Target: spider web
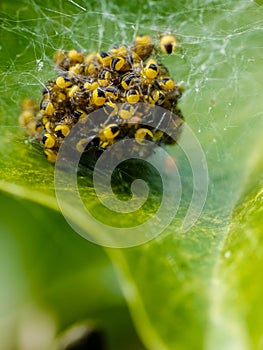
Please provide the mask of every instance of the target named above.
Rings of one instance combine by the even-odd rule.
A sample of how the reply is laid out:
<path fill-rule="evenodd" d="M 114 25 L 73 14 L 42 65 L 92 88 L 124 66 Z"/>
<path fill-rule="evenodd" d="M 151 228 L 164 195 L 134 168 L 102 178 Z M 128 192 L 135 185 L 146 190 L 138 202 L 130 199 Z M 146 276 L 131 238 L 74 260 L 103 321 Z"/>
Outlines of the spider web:
<path fill-rule="evenodd" d="M 213 202 L 216 198 L 219 212 L 229 205 L 225 204 L 238 195 L 239 184 L 249 173 L 244 154 L 250 154 L 261 131 L 263 106 L 262 91 L 263 71 L 262 42 L 263 32 L 262 1 L 227 0 L 223 2 L 214 0 L 193 0 L 160 2 L 151 0 L 144 3 L 137 1 L 98 1 L 70 0 L 44 1 L 26 0 L 22 1 L 0 1 L 0 32 L 1 37 L 0 52 L 0 115 L 1 121 L 0 132 L 19 130 L 18 119 L 21 98 L 31 96 L 40 101 L 42 89 L 46 81 L 56 76 L 52 59 L 54 52 L 60 49 L 69 50 L 73 48 L 87 52 L 105 50 L 116 44 L 124 44 L 129 45 L 137 34 L 146 33 L 152 36 L 157 45 L 160 34 L 170 31 L 176 34 L 180 47 L 174 55 L 159 58 L 168 68 L 172 77 L 177 81 L 184 81 L 185 90 L 180 105 L 187 123 L 197 135 L 204 149 L 208 162 L 211 181 L 210 194 L 208 204 L 214 211 Z"/>
<path fill-rule="evenodd" d="M 40 101 L 41 91 L 46 81 L 56 76 L 52 59 L 54 52 L 60 49 L 69 50 L 73 48 L 87 52 L 106 50 L 116 44 L 130 45 L 137 34 L 145 33 L 150 34 L 157 46 L 160 34 L 169 31 L 176 34 L 179 44 L 179 50 L 170 56 L 159 55 L 161 60 L 168 68 L 173 79 L 184 82 L 185 90 L 180 106 L 187 122 L 196 134 L 204 148 L 210 167 L 211 189 L 213 193 L 213 182 L 224 175 L 227 167 L 232 175 L 228 181 L 232 181 L 243 164 L 234 161 L 237 155 L 247 151 L 247 144 L 253 143 L 262 114 L 262 100 L 260 90 L 263 72 L 261 59 L 263 22 L 260 1 L 235 1 L 229 0 L 224 2 L 208 0 L 204 1 L 193 0 L 161 3 L 154 1 L 148 1 L 143 4 L 136 2 L 67 0 L 54 2 L 50 1 L 43 2 L 32 0 L 11 3 L 1 1 L 0 27 L 2 40 L 1 47 L 1 82 L 0 86 L 1 112 L 1 128 L 18 128 L 17 117 L 19 113 L 21 98 L 31 96 Z"/>

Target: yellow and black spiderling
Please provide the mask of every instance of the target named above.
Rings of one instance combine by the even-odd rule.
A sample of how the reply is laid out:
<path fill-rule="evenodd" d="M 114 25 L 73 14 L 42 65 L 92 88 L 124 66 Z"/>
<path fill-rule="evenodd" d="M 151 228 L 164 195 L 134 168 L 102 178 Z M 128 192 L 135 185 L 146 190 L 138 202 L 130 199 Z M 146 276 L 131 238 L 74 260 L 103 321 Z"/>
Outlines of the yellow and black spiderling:
<path fill-rule="evenodd" d="M 126 94 L 126 99 L 128 103 L 135 103 L 139 102 L 140 98 L 140 94 L 138 90 L 134 89 L 129 90 Z"/>
<path fill-rule="evenodd" d="M 42 138 L 42 141 L 45 147 L 48 148 L 53 148 L 55 146 L 56 140 L 55 136 L 50 133 L 45 133 Z"/>
<path fill-rule="evenodd" d="M 172 53 L 176 50 L 177 46 L 176 39 L 174 35 L 169 33 L 162 35 L 160 41 L 160 47 L 161 51 L 167 54 L 171 54 Z"/>
<path fill-rule="evenodd" d="M 62 137 L 62 138 L 67 136 L 69 134 L 70 130 L 69 126 L 65 124 L 66 125 L 60 124 L 56 126 L 54 130 L 56 134 L 58 137 Z"/>
<path fill-rule="evenodd" d="M 113 86 L 108 86 L 105 90 L 105 94 L 108 99 L 112 101 L 116 101 L 118 99 L 119 93 L 117 88 Z"/>
<path fill-rule="evenodd" d="M 145 68 L 142 72 L 142 74 L 146 77 L 150 79 L 153 79 L 157 77 L 159 69 L 157 62 L 154 60 L 150 60 L 147 64 Z"/>
<path fill-rule="evenodd" d="M 48 81 L 43 89 L 39 104 L 29 99 L 25 99 L 22 104 L 22 109 L 19 119 L 20 125 L 25 128 L 32 139 L 37 141 L 42 147 L 48 161 L 55 163 L 60 146 L 70 133 L 72 128 L 79 122 L 87 123 L 85 134 L 81 134 L 74 147 L 79 153 L 91 151 L 98 156 L 114 143 L 122 139 L 132 138 L 136 141 L 134 153 L 150 155 L 155 145 L 166 144 L 175 144 L 180 135 L 184 118 L 177 104 L 183 92 L 183 87 L 171 78 L 168 70 L 162 63 L 160 53 L 169 54 L 173 53 L 177 46 L 175 36 L 166 32 L 161 38 L 156 46 L 151 36 L 147 34 L 137 35 L 130 46 L 118 45 L 111 48 L 107 51 L 86 53 L 73 49 L 66 51 L 62 50 L 55 53 L 53 59 L 58 73 L 56 78 Z M 156 106 L 162 107 L 168 111 L 163 113 L 155 123 L 158 127 L 147 126 L 147 120 L 151 114 L 151 110 Z M 93 112 L 98 110 L 102 112 L 97 122 L 88 121 Z M 147 149 L 149 142 L 145 142 L 150 140 L 153 145 L 151 149 Z M 139 102 L 144 103 L 144 108 L 137 107 Z M 167 134 L 157 128 L 167 129 Z M 87 157 L 85 162 L 90 162 Z"/>
<path fill-rule="evenodd" d="M 122 57 L 118 57 L 114 58 L 111 62 L 111 69 L 114 71 L 121 71 L 125 65 L 126 63 L 124 58 Z"/>
<path fill-rule="evenodd" d="M 107 125 L 102 131 L 101 135 L 101 139 L 102 141 L 111 140 L 113 139 L 119 134 L 120 130 L 119 126 L 116 124 L 109 124 L 111 125 Z"/>
<path fill-rule="evenodd" d="M 153 137 L 153 135 L 151 131 L 149 129 L 145 128 L 140 128 L 136 131 L 135 136 L 135 140 L 140 144 L 144 144 L 145 140 L 151 141 Z"/>
<path fill-rule="evenodd" d="M 143 60 L 147 59 L 151 55 L 154 48 L 153 42 L 151 37 L 148 35 L 147 35 L 144 34 L 136 36 L 132 46 L 132 50 Z"/>
<path fill-rule="evenodd" d="M 97 55 L 99 63 L 103 66 L 105 67 L 109 67 L 111 65 L 112 57 L 106 52 L 101 52 Z"/>
<path fill-rule="evenodd" d="M 127 103 L 123 103 L 119 111 L 119 115 L 122 119 L 127 120 L 132 118 L 134 112 L 134 108 L 131 104 Z"/>
<path fill-rule="evenodd" d="M 123 78 L 121 82 L 121 85 L 123 89 L 128 90 L 136 84 L 136 75 L 133 73 L 128 73 L 130 74 L 126 74 Z"/>
<path fill-rule="evenodd" d="M 106 96 L 104 90 L 100 87 L 98 87 L 98 88 L 94 90 L 92 95 L 93 101 L 93 103 L 97 106 L 101 106 L 105 103 L 106 99 Z"/>
<path fill-rule="evenodd" d="M 103 106 L 104 111 L 108 116 L 112 116 L 116 115 L 118 111 L 118 107 L 116 103 L 110 102 L 106 102 Z"/>
<path fill-rule="evenodd" d="M 161 79 L 157 81 L 157 83 L 161 89 L 166 90 L 173 90 L 175 86 L 175 84 L 173 80 L 171 78 L 167 77 L 165 77 L 161 78 Z"/>

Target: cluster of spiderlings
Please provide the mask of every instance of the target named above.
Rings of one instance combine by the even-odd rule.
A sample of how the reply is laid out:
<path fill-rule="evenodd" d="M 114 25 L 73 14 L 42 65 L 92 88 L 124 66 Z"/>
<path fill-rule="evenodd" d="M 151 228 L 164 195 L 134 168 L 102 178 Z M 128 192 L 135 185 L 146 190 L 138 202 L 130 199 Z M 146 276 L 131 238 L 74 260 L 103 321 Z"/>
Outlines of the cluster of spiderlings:
<path fill-rule="evenodd" d="M 54 61 L 59 74 L 56 79 L 48 81 L 43 90 L 39 109 L 31 100 L 24 100 L 20 117 L 20 124 L 26 127 L 29 134 L 43 146 L 47 159 L 51 162 L 55 162 L 58 151 L 64 139 L 70 132 L 71 128 L 81 120 L 87 120 L 86 135 L 82 135 L 74 147 L 80 152 L 85 152 L 87 141 L 93 139 L 90 145 L 101 153 L 108 147 L 118 140 L 126 138 L 134 138 L 137 142 L 139 151 L 144 152 L 145 140 L 149 140 L 154 144 L 174 144 L 179 137 L 183 118 L 177 105 L 182 93 L 183 88 L 171 78 L 166 67 L 157 61 L 155 55 L 158 50 L 153 44 L 151 37 L 147 35 L 139 35 L 129 48 L 123 45 L 99 53 L 93 52 L 86 54 L 73 49 L 67 52 L 59 51 L 54 54 Z M 157 120 L 155 124 L 163 123 L 170 136 L 154 127 L 147 127 L 144 123 L 148 115 L 146 110 L 140 110 L 137 106 L 139 102 L 147 103 L 148 107 L 160 106 L 171 112 L 162 116 L 162 120 Z M 176 48 L 176 42 L 174 36 L 170 34 L 164 34 L 159 41 L 160 50 L 167 54 L 171 54 Z M 101 118 L 94 128 L 94 122 L 89 122 L 88 116 L 99 108 L 102 112 Z"/>

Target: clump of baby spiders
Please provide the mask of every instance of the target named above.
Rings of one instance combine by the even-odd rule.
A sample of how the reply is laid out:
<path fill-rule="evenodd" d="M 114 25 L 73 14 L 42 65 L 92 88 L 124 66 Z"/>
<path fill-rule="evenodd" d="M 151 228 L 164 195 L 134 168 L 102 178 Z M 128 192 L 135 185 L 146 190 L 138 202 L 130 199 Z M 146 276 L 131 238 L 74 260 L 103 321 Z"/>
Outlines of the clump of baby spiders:
<path fill-rule="evenodd" d="M 80 140 L 76 141 L 75 148 L 82 153 L 92 148 L 98 155 L 117 141 L 127 138 L 134 138 L 137 144 L 133 153 L 138 152 L 142 155 L 150 155 L 155 145 L 166 144 L 175 144 L 181 132 L 183 121 L 182 113 L 178 107 L 178 103 L 183 91 L 183 87 L 171 78 L 167 68 L 156 59 L 155 55 L 158 50 L 154 45 L 152 39 L 149 35 L 138 35 L 129 48 L 123 45 L 111 47 L 107 52 L 92 52 L 87 54 L 73 49 L 69 51 L 59 51 L 55 53 L 54 58 L 55 66 L 59 73 L 58 77 L 47 82 L 43 90 L 39 109 L 35 102 L 29 99 L 25 99 L 22 104 L 22 111 L 20 117 L 20 124 L 25 127 L 29 135 L 43 146 L 44 153 L 50 162 L 55 162 L 61 145 L 64 139 L 70 132 L 73 126 L 81 120 L 86 120 L 86 134 L 81 136 Z M 175 37 L 169 33 L 161 36 L 159 44 L 162 52 L 170 55 L 177 47 Z M 153 126 L 149 126 L 146 122 L 155 105 L 164 108 L 168 112 L 163 114 L 160 120 L 154 120 L 154 125 L 162 125 L 162 131 Z M 101 110 L 99 123 L 94 123 L 89 117 L 93 111 Z M 151 141 L 152 147 L 145 141 Z M 166 132 L 163 131 L 164 125 Z M 156 118 L 160 118 L 157 114 Z"/>

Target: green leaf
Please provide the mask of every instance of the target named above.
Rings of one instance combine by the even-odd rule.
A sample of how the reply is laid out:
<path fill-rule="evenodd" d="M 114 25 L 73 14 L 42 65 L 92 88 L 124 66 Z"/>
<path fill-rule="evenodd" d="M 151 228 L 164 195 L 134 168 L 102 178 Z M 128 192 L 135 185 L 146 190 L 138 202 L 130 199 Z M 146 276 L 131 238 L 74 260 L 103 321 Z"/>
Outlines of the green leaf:
<path fill-rule="evenodd" d="M 55 230 L 79 256 L 79 263 L 75 265 L 67 264 L 62 268 L 64 281 L 53 295 L 53 299 L 45 294 L 41 297 L 66 323 L 76 318 L 59 303 L 62 287 L 67 285 L 67 276 L 72 283 L 79 285 L 86 274 L 91 275 L 94 282 L 107 264 L 100 248 L 94 249 L 95 265 L 90 261 L 86 271 L 81 261 L 91 250 L 90 245 L 79 237 L 68 241 L 60 232 L 61 217 L 53 211 L 58 211 L 54 190 L 53 166 L 46 161 L 40 149 L 35 148 L 18 126 L 19 104 L 23 96 L 34 96 L 37 100 L 41 94 L 42 83 L 54 76 L 51 59 L 53 52 L 58 48 L 106 49 L 115 43 L 131 41 L 135 29 L 157 36 L 168 29 L 177 33 L 181 47 L 177 54 L 163 59 L 175 80 L 185 80 L 185 93 L 180 105 L 187 123 L 196 135 L 205 153 L 209 171 L 209 189 L 204 210 L 195 225 L 183 234 L 181 227 L 191 198 L 193 178 L 183 151 L 178 147 L 169 147 L 168 152 L 174 156 L 181 176 L 183 194 L 180 208 L 172 222 L 159 237 L 142 246 L 125 249 L 105 249 L 115 268 L 139 335 L 148 349 L 262 349 L 261 318 L 261 296 L 263 287 L 260 278 L 262 263 L 262 162 L 260 157 L 262 148 L 262 119 L 263 101 L 261 97 L 263 75 L 262 58 L 262 8 L 256 3 L 230 0 L 225 2 L 198 2 L 189 0 L 180 2 L 146 3 L 143 11 L 137 2 L 87 3 L 83 1 L 53 4 L 50 0 L 44 5 L 37 1 L 24 1 L 23 6 L 19 3 L 1 3 L 1 35 L 4 39 L 1 58 L 1 139 L 0 187 L 2 191 L 43 205 L 49 208 L 43 211 L 47 224 L 42 219 L 40 232 L 45 232 L 45 225 L 52 226 L 59 220 Z M 83 178 L 79 180 L 79 191 L 96 218 L 114 225 L 129 226 L 151 216 L 160 201 L 157 186 L 136 218 L 131 215 L 121 216 L 105 209 L 98 203 L 94 190 Z M 35 268 L 41 282 L 35 286 L 37 295 L 43 288 L 43 282 L 55 280 L 55 273 L 49 265 L 45 269 Z M 89 235 L 92 227 L 87 227 L 73 207 L 68 207 L 68 217 Z M 29 249 L 29 257 L 34 247 L 28 245 L 32 235 L 30 220 L 19 219 L 27 225 L 24 249 Z M 117 309 L 121 302 L 110 294 L 105 303 Z M 28 261 L 25 278 L 34 281 L 28 270 L 34 259 Z M 69 274 L 82 266 L 84 272 L 78 277 Z M 89 294 L 97 293 L 102 286 L 98 283 Z M 12 222 L 13 216 L 6 214 L 7 225 Z M 85 303 L 81 297 L 77 314 Z M 41 234 L 36 236 L 36 244 L 42 241 Z M 21 274 L 20 270 L 14 267 L 13 274 Z M 73 301 L 79 296 L 69 293 Z M 49 233 L 49 241 L 55 238 Z M 109 286 L 116 286 L 114 280 Z M 57 257 L 55 251 L 50 256 Z"/>
<path fill-rule="evenodd" d="M 109 349 L 137 348 L 142 349 L 141 343 L 136 336 L 112 268 L 106 255 L 99 247 L 83 239 L 70 229 L 64 219 L 58 212 L 25 200 L 10 197 L 1 193 L 0 198 L 1 203 L 0 222 L 0 279 L 1 283 L 0 294 L 0 317 L 1 345 L 4 349 L 19 348 L 49 349 L 57 333 L 76 322 L 85 320 L 103 330 Z"/>
<path fill-rule="evenodd" d="M 263 263 L 262 254 L 262 229 L 263 225 L 262 204 L 263 182 L 262 172 L 263 164 L 261 155 L 256 151 L 247 165 L 253 169 L 250 174 L 249 179 L 244 187 L 245 189 L 240 198 L 233 212 L 228 228 L 214 275 L 213 295 L 212 322 L 211 330 L 212 340 L 216 344 L 215 349 L 261 349 L 262 345 L 262 304 L 260 300 L 262 292 L 262 267 Z M 262 140 L 258 145 L 259 149 L 262 149 Z"/>

